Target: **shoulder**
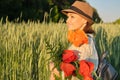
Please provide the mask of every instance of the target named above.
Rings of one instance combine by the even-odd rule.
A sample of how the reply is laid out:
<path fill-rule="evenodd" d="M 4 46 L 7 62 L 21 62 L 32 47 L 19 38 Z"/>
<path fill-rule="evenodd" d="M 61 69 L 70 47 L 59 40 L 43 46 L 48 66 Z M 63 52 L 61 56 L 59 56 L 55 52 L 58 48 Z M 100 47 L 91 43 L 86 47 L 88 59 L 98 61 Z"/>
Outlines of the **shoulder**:
<path fill-rule="evenodd" d="M 94 35 L 92 34 L 87 34 L 88 38 L 94 38 Z"/>
<path fill-rule="evenodd" d="M 94 42 L 94 35 L 92 34 L 87 34 L 89 43 L 90 44 Z"/>

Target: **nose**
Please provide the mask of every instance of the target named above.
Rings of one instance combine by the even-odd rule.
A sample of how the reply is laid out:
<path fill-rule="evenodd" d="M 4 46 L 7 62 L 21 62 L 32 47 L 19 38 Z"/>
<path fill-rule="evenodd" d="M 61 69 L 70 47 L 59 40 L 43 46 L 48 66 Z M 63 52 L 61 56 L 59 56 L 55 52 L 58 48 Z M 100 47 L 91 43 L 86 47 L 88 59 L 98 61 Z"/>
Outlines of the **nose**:
<path fill-rule="evenodd" d="M 67 24 L 69 21 L 69 16 L 66 21 Z"/>

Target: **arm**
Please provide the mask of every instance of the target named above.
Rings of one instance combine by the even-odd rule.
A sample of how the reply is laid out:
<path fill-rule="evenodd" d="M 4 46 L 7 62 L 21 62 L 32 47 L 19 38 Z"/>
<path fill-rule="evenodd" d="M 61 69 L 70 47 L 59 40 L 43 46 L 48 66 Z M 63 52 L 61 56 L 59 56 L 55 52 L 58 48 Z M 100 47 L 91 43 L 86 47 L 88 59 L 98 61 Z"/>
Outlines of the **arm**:
<path fill-rule="evenodd" d="M 54 63 L 52 62 L 51 61 L 49 65 L 50 67 L 51 75 L 50 76 L 50 80 L 55 80 L 54 74 L 55 75 L 59 77 L 59 73 L 57 69 L 55 68 L 54 67 Z M 53 68 L 54 68 L 54 69 L 53 70 Z"/>

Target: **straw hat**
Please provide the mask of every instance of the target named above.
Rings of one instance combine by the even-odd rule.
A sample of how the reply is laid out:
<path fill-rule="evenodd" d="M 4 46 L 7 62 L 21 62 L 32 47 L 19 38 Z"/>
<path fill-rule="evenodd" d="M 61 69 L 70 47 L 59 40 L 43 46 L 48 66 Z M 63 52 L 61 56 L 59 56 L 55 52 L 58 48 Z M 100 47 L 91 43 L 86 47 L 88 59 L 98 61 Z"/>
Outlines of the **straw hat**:
<path fill-rule="evenodd" d="M 66 9 L 62 10 L 62 13 L 66 15 L 67 15 L 67 13 L 71 12 L 79 14 L 79 15 L 88 21 L 89 25 L 93 24 L 93 18 L 92 20 L 93 13 L 93 9 L 88 3 L 79 1 L 75 1 L 69 9 Z"/>

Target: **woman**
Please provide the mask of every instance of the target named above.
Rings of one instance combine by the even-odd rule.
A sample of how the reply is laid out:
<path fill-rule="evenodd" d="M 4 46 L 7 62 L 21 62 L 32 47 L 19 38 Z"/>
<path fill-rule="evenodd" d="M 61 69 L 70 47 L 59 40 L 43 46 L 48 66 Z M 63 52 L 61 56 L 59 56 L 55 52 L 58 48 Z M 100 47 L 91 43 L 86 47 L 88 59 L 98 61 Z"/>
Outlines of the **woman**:
<path fill-rule="evenodd" d="M 69 9 L 62 10 L 62 13 L 66 15 L 68 16 L 66 17 L 68 17 L 66 21 L 68 28 L 68 39 L 71 44 L 73 44 L 67 49 L 69 50 L 73 50 L 75 54 L 80 58 L 78 58 L 80 62 L 80 60 L 86 60 L 92 62 L 94 65 L 94 71 L 96 71 L 98 66 L 98 57 L 94 42 L 93 38 L 94 38 L 93 36 L 94 32 L 91 27 L 91 26 L 93 23 L 92 17 L 93 13 L 93 9 L 88 3 L 79 1 L 75 1 Z M 77 80 L 74 78 L 72 78 L 72 80 Z M 57 71 L 56 69 L 55 71 Z"/>

